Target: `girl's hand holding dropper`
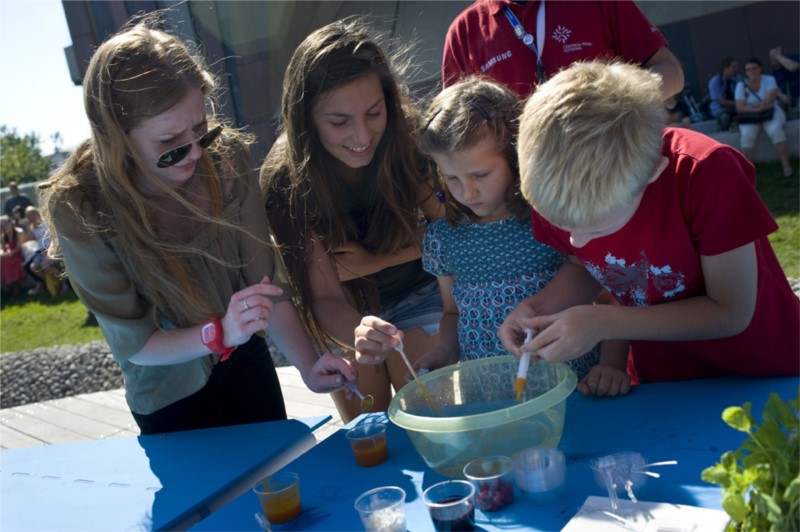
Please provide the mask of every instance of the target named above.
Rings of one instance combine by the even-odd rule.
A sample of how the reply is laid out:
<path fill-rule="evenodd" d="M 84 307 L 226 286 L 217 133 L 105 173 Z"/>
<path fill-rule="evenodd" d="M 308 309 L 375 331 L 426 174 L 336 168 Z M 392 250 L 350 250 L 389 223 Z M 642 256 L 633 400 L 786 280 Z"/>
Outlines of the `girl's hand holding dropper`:
<path fill-rule="evenodd" d="M 364 316 L 355 331 L 355 338 L 354 345 L 356 353 L 356 359 L 359 363 L 373 365 L 382 363 L 386 359 L 387 353 L 400 345 L 403 338 L 403 332 L 399 330 L 393 325 L 375 316 Z"/>

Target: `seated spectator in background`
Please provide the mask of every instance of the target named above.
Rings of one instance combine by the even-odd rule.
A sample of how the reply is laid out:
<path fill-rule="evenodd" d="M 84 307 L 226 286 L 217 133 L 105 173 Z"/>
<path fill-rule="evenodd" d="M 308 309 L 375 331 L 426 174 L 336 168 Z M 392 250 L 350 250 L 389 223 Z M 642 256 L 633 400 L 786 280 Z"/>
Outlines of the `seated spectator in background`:
<path fill-rule="evenodd" d="M 28 221 L 25 216 L 25 208 L 20 205 L 16 205 L 12 210 L 11 218 L 15 226 L 23 231 L 27 233 Z"/>
<path fill-rule="evenodd" d="M 783 175 L 791 178 L 793 171 L 789 159 L 784 126 L 786 119 L 785 114 L 781 106 L 777 104 L 777 86 L 774 77 L 762 74 L 762 66 L 759 60 L 754 57 L 745 62 L 746 79 L 737 84 L 735 92 L 736 110 L 739 117 L 740 143 L 742 153 L 752 161 L 757 137 L 762 126 L 777 150 L 783 169 Z M 761 113 L 773 109 L 772 117 L 760 123 L 744 123 L 742 113 Z"/>
<path fill-rule="evenodd" d="M 26 274 L 23 268 L 24 258 L 22 251 L 23 247 L 22 245 L 26 240 L 26 236 L 24 232 L 16 227 L 8 216 L 2 215 L 0 218 L 0 231 L 2 234 L 2 252 L 0 255 L 0 282 L 3 292 L 9 292 L 12 297 L 19 294 L 22 282 L 26 279 Z"/>
<path fill-rule="evenodd" d="M 663 97 L 680 92 L 684 86 L 684 74 L 679 61 L 667 48 L 668 42 L 661 32 L 644 15 L 632 0 L 604 1 L 563 1 L 547 2 L 541 1 L 519 2 L 515 1 L 478 0 L 461 12 L 449 27 L 445 40 L 442 67 L 443 87 L 448 87 L 467 75 L 482 73 L 505 85 L 523 99 L 533 92 L 535 86 L 574 62 L 603 58 L 619 58 L 626 62 L 640 65 L 662 76 L 661 91 Z"/>
<path fill-rule="evenodd" d="M 9 183 L 9 191 L 10 195 L 6 200 L 4 206 L 4 214 L 11 218 L 14 207 L 20 205 L 23 209 L 33 204 L 26 196 L 20 194 L 19 192 L 17 183 L 13 181 Z"/>
<path fill-rule="evenodd" d="M 736 150 L 691 130 L 664 127 L 664 113 L 657 76 L 631 65 L 592 63 L 576 65 L 556 75 L 531 96 L 520 119 L 519 152 L 522 194 L 534 208 L 534 237 L 571 257 L 549 284 L 515 308 L 497 332 L 504 346 L 518 357 L 522 349 L 550 361 L 574 358 L 606 339 L 630 339 L 634 363 L 640 382 L 669 381 L 727 375 L 797 377 L 800 371 L 800 306 L 767 238 L 779 227 L 755 190 L 755 168 Z M 602 286 L 620 301 L 620 306 L 590 304 Z M 540 331 L 522 347 L 526 327 Z"/>
<path fill-rule="evenodd" d="M 671 127 L 681 127 L 688 128 L 691 124 L 691 113 L 683 98 L 675 95 L 673 95 L 665 100 L 665 107 L 668 116 L 667 125 Z"/>
<path fill-rule="evenodd" d="M 780 94 L 789 98 L 783 102 L 790 106 L 797 102 L 800 91 L 800 54 L 796 53 L 788 57 L 783 54 L 781 47 L 777 47 L 770 50 L 770 57 L 773 69 L 772 74 L 775 79 Z"/>
<path fill-rule="evenodd" d="M 716 74 L 709 80 L 708 87 L 711 114 L 716 118 L 721 131 L 727 131 L 730 127 L 732 120 L 736 113 L 735 92 L 736 84 L 742 79 L 738 72 L 738 63 L 734 57 L 726 57 L 722 61 L 719 73 Z"/>
<path fill-rule="evenodd" d="M 29 292 L 30 295 L 37 295 L 41 293 L 45 290 L 45 273 L 44 268 L 48 262 L 46 252 L 45 237 L 47 234 L 47 226 L 43 221 L 39 211 L 36 207 L 30 206 L 25 211 L 27 222 L 27 232 L 28 243 L 35 244 L 33 251 L 30 256 L 26 258 L 23 266 L 26 273 L 32 277 L 36 284 Z"/>

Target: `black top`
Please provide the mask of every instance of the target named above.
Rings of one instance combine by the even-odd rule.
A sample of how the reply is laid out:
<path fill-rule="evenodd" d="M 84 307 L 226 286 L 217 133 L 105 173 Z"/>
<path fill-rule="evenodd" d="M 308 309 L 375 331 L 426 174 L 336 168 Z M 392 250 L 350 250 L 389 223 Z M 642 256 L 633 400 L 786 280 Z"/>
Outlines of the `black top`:
<path fill-rule="evenodd" d="M 423 270 L 421 258 L 415 260 L 389 267 L 366 277 L 367 281 L 372 281 L 377 286 L 380 308 L 384 309 L 393 305 L 409 294 L 420 289 L 436 279 L 431 275 Z M 347 187 L 345 196 L 348 207 L 350 217 L 354 221 L 358 235 L 358 240 L 362 240 L 366 235 L 368 228 L 368 210 L 366 206 L 366 198 L 362 187 Z"/>

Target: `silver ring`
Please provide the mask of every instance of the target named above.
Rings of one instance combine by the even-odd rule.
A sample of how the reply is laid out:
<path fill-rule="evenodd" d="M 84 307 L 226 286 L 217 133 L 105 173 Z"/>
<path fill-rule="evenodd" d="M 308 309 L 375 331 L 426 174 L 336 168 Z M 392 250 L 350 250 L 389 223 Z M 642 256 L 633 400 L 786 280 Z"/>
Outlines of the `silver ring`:
<path fill-rule="evenodd" d="M 249 310 L 250 308 L 247 302 L 247 296 L 243 301 L 243 303 L 245 310 Z"/>

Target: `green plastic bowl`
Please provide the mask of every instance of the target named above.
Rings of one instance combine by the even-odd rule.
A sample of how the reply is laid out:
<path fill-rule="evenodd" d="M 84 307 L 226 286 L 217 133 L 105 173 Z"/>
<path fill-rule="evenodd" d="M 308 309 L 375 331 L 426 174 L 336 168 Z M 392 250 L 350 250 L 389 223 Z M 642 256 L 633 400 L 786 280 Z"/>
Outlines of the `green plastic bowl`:
<path fill-rule="evenodd" d="M 395 394 L 388 407 L 388 417 L 396 425 L 406 430 L 415 448 L 428 466 L 443 475 L 453 478 L 463 478 L 463 466 L 476 458 L 493 455 L 513 456 L 516 452 L 533 447 L 555 448 L 560 441 L 565 417 L 566 399 L 575 389 L 577 382 L 574 372 L 564 363 L 534 362 L 529 367 L 525 391 L 520 402 L 516 401 L 514 385 L 519 363 L 515 357 L 507 355 L 463 362 L 433 371 L 420 378 L 443 414 L 437 415 L 416 381 L 412 381 Z"/>

